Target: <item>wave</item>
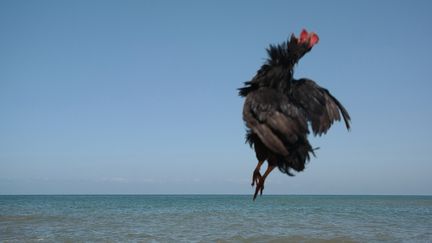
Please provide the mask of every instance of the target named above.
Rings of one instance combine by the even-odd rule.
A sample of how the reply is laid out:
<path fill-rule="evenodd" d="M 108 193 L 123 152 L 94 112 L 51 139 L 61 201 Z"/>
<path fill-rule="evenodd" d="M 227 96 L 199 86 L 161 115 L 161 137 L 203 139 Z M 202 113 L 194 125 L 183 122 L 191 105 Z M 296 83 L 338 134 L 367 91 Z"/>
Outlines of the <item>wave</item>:
<path fill-rule="evenodd" d="M 343 236 L 336 237 L 332 238 L 319 238 L 299 235 L 289 236 L 274 236 L 262 235 L 264 236 L 244 237 L 240 236 L 236 236 L 229 238 L 223 238 L 215 239 L 216 242 L 223 243 L 233 242 L 240 243 L 250 243 L 254 242 L 271 243 L 284 243 L 289 242 L 310 243 L 337 243 L 341 242 L 346 243 L 354 243 L 361 242 L 356 240 L 349 237 Z"/>

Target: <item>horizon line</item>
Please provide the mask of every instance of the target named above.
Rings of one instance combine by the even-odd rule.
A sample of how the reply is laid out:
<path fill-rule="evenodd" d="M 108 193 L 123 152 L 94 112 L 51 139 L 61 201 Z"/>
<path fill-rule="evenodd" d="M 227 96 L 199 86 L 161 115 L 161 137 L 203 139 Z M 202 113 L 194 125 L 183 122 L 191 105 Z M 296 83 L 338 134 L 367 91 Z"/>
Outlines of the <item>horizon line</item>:
<path fill-rule="evenodd" d="M 93 194 L 85 193 L 72 193 L 42 194 L 35 193 L 33 194 L 0 194 L 0 196 L 250 196 L 253 194 L 233 193 L 184 193 L 186 194 L 178 193 L 91 193 Z M 425 196 L 427 197 L 432 196 L 432 194 L 305 194 L 280 194 L 275 193 L 271 194 L 267 194 L 263 196 Z"/>

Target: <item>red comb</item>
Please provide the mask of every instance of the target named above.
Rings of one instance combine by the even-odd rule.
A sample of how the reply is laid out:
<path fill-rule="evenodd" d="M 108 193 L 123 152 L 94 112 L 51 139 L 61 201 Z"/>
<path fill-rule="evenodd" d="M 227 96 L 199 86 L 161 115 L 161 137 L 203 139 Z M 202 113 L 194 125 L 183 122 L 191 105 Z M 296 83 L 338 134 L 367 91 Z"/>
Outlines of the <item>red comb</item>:
<path fill-rule="evenodd" d="M 307 41 L 308 35 L 308 33 L 304 28 L 300 34 L 299 41 L 299 43 L 303 43 Z"/>
<path fill-rule="evenodd" d="M 318 43 L 319 42 L 319 38 L 317 34 L 313 32 L 312 32 L 308 35 L 310 36 L 309 39 L 309 47 L 311 47 Z"/>

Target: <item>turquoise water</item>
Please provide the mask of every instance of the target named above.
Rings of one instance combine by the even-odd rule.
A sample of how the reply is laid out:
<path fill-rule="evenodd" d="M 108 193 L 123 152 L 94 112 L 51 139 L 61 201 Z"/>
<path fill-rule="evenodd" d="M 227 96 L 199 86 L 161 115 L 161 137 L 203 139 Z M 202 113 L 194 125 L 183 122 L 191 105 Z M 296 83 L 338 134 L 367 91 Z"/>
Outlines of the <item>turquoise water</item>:
<path fill-rule="evenodd" d="M 0 242 L 150 242 L 432 242 L 432 197 L 426 196 L 277 196 L 264 195 L 253 202 L 250 195 L 107 195 L 71 196 L 0 196 Z"/>

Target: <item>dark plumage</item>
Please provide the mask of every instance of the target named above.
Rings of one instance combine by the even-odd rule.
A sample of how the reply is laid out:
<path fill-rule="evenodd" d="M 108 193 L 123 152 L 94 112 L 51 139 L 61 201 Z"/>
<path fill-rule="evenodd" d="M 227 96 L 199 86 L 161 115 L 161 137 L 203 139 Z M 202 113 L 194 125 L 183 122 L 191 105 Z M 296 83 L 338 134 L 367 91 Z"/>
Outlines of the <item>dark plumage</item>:
<path fill-rule="evenodd" d="M 304 29 L 298 38 L 292 35 L 289 41 L 276 45 L 271 45 L 267 50 L 268 58 L 251 81 L 245 82 L 245 86 L 239 89 L 239 95 L 246 98 L 243 110 L 243 118 L 247 127 L 246 140 L 254 149 L 259 163 L 253 173 L 252 186 L 256 183 L 256 188 L 254 196 L 254 201 L 259 191 L 261 195 L 264 188 L 264 182 L 269 173 L 276 167 L 282 172 L 292 176 L 292 170 L 299 172 L 305 168 L 305 164 L 314 153 L 314 151 L 307 138 L 309 131 L 308 125 L 309 123 L 314 135 L 321 135 L 326 133 L 334 121 L 340 121 L 342 117 L 348 130 L 350 126 L 350 117 L 347 111 L 337 99 L 326 89 L 321 87 L 313 81 L 305 78 L 297 80 L 293 78 L 293 69 L 295 65 L 318 41 L 318 36 L 314 33 L 309 33 Z M 259 171 L 264 161 L 268 161 L 268 168 L 262 177 Z"/>

